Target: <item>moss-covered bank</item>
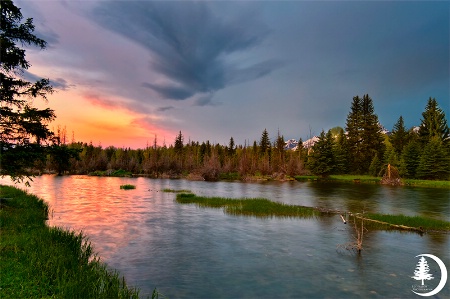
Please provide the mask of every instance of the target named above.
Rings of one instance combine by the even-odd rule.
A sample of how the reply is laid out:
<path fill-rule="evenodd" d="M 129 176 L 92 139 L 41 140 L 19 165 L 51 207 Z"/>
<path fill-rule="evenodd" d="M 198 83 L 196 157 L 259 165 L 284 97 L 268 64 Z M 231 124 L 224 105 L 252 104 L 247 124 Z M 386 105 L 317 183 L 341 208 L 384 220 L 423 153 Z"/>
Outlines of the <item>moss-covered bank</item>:
<path fill-rule="evenodd" d="M 107 269 L 105 264 L 100 261 L 93 251 L 92 247 L 83 234 L 47 226 L 44 221 L 48 218 L 49 209 L 46 203 L 35 196 L 15 188 L 7 186 L 0 186 L 0 226 L 1 230 L 0 245 L 0 298 L 139 298 L 139 290 L 128 287 L 125 281 L 117 272 Z"/>

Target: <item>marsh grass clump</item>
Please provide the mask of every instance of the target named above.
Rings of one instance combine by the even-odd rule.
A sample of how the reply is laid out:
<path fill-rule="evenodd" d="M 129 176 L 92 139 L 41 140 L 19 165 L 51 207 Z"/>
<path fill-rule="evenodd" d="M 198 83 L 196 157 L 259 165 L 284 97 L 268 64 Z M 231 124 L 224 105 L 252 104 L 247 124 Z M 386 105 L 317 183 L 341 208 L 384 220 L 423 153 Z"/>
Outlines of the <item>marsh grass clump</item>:
<path fill-rule="evenodd" d="M 122 185 L 121 184 L 120 189 L 128 190 L 132 189 L 136 189 L 136 186 L 131 184 L 124 184 L 126 185 Z"/>
<path fill-rule="evenodd" d="M 0 249 L 1 254 L 0 265 L 0 298 L 140 298 L 138 289 L 128 287 L 124 279 L 117 272 L 109 270 L 96 255 L 90 243 L 83 234 L 44 225 L 48 214 L 48 206 L 40 199 L 25 192 L 12 187 L 0 186 L 2 199 L 0 207 L 0 224 L 1 228 Z"/>
<path fill-rule="evenodd" d="M 396 227 L 405 229 L 412 228 L 416 230 L 425 231 L 429 230 L 448 231 L 450 230 L 450 222 L 442 220 L 435 219 L 419 216 L 392 215 L 386 214 L 378 214 L 370 213 L 364 215 L 366 219 L 375 221 L 370 221 L 366 222 L 367 226 L 371 228 L 377 228 Z"/>
<path fill-rule="evenodd" d="M 177 189 L 164 188 L 162 191 L 168 193 L 191 193 L 191 191 L 186 189 L 181 189 L 177 190 Z"/>
<path fill-rule="evenodd" d="M 191 193 L 187 194 L 177 194 L 176 201 L 185 204 L 190 204 L 194 203 L 200 207 L 223 208 L 226 213 L 234 215 L 240 215 L 260 217 L 296 217 L 309 218 L 318 216 L 322 213 L 313 208 L 301 206 L 291 205 L 275 202 L 262 198 L 251 198 L 237 199 L 218 197 L 201 197 Z"/>

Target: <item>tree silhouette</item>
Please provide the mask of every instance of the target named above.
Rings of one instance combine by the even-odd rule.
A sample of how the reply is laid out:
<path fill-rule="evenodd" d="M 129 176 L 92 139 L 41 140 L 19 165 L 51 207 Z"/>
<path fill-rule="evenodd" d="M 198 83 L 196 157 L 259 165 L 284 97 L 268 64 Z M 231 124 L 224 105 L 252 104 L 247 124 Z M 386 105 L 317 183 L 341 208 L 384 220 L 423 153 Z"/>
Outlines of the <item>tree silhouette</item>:
<path fill-rule="evenodd" d="M 415 269 L 413 279 L 422 281 L 422 285 L 424 285 L 424 280 L 430 280 L 435 278 L 431 276 L 433 275 L 428 273 L 430 270 L 427 262 L 425 258 L 422 256 L 419 261 Z"/>
<path fill-rule="evenodd" d="M 24 46 L 34 46 L 45 50 L 46 42 L 33 34 L 34 30 L 33 19 L 29 18 L 22 22 L 23 17 L 20 8 L 16 7 L 11 0 L 2 0 L 0 8 L 0 39 L 1 43 L 0 52 L 0 116 L 0 159 L 2 163 L 2 175 L 10 175 L 13 180 L 23 180 L 33 175 L 27 170 L 34 166 L 36 161 L 45 161 L 45 148 L 42 143 L 49 142 L 53 134 L 48 128 L 48 123 L 55 118 L 54 111 L 48 108 L 44 109 L 39 109 L 32 106 L 34 99 L 40 98 L 46 100 L 48 95 L 53 92 L 49 79 L 42 79 L 35 82 L 30 82 L 23 79 L 23 74 L 31 65 L 26 59 Z"/>
<path fill-rule="evenodd" d="M 179 131 L 179 133 L 176 137 L 174 144 L 174 149 L 177 154 L 181 154 L 181 153 L 183 150 L 183 145 L 184 139 L 181 131 Z"/>

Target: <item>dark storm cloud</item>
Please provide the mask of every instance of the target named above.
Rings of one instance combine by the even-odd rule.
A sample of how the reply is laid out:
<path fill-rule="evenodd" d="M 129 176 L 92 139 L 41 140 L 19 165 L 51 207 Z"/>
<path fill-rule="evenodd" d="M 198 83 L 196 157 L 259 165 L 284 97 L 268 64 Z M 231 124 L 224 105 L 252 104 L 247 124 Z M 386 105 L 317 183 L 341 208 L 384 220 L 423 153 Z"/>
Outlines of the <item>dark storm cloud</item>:
<path fill-rule="evenodd" d="M 194 95 L 196 93 L 193 89 L 186 87 L 164 86 L 157 85 L 149 83 L 142 83 L 142 86 L 151 89 L 155 91 L 160 95 L 164 95 L 166 99 L 177 100 L 183 100 L 188 98 Z"/>
<path fill-rule="evenodd" d="M 141 85 L 151 89 L 165 99 L 184 100 L 203 93 L 211 94 L 229 85 L 257 79 L 270 73 L 282 65 L 278 62 L 270 60 L 249 64 L 244 68 L 238 68 L 231 60 L 231 55 L 235 59 L 239 59 L 239 55 L 260 44 L 266 37 L 268 33 L 267 27 L 259 20 L 257 11 L 248 9 L 234 4 L 232 14 L 223 13 L 222 8 L 227 9 L 226 3 L 213 6 L 206 2 L 180 2 L 115 1 L 111 2 L 100 2 L 93 12 L 93 17 L 101 26 L 118 33 L 147 48 L 152 54 L 150 63 L 152 70 L 169 80 L 166 84 L 145 82 Z M 201 105 L 212 102 L 210 97 L 208 100 L 197 99 L 197 103 Z"/>

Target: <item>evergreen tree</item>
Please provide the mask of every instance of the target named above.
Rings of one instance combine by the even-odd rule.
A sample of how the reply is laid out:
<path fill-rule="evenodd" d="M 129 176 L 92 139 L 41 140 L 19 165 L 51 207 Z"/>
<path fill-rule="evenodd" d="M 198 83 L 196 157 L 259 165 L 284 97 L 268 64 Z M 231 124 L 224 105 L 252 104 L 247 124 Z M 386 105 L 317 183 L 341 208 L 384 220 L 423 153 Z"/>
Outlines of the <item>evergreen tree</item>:
<path fill-rule="evenodd" d="M 258 146 L 256 141 L 256 139 L 253 143 L 252 149 L 253 155 L 256 155 L 258 152 Z"/>
<path fill-rule="evenodd" d="M 443 142 L 438 136 L 434 136 L 428 143 L 425 147 L 421 155 L 419 165 L 417 171 L 417 177 L 424 179 L 437 179 L 448 180 L 450 177 L 450 159 L 449 154 L 445 147 L 444 148 Z"/>
<path fill-rule="evenodd" d="M 368 172 L 371 162 L 375 155 L 382 156 L 384 151 L 384 140 L 378 120 L 378 118 L 374 111 L 372 99 L 366 94 L 362 97 L 364 98 L 354 97 L 349 115 L 347 116 L 346 129 L 348 133 L 349 165 L 351 172 L 360 174 Z"/>
<path fill-rule="evenodd" d="M 333 169 L 334 162 L 333 151 L 333 138 L 330 130 L 326 133 L 322 130 L 318 140 L 312 148 L 312 152 L 308 157 L 308 167 L 313 174 L 318 175 L 325 177 L 332 173 Z"/>
<path fill-rule="evenodd" d="M 372 100 L 367 94 L 363 96 L 363 110 L 362 112 L 364 121 L 363 122 L 362 132 L 363 138 L 362 148 L 363 156 L 363 171 L 367 172 L 370 165 L 375 155 L 378 155 L 378 157 L 382 157 L 384 152 L 385 147 L 384 142 L 384 137 L 381 131 L 381 127 L 378 120 L 378 116 L 375 114 Z"/>
<path fill-rule="evenodd" d="M 445 115 L 444 111 L 439 107 L 435 98 L 430 97 L 425 108 L 425 110 L 422 114 L 423 118 L 420 125 L 418 134 L 421 142 L 424 146 L 428 142 L 433 138 L 436 137 L 445 143 L 448 143 L 450 139 L 450 132 Z"/>
<path fill-rule="evenodd" d="M 347 139 L 345 135 L 343 130 L 341 130 L 338 134 L 338 135 L 334 137 L 333 152 L 334 159 L 335 163 L 333 173 L 340 174 L 342 174 L 347 173 L 348 167 L 348 154 Z"/>
<path fill-rule="evenodd" d="M 175 141 L 174 146 L 175 153 L 180 154 L 182 153 L 184 144 L 183 146 L 184 139 L 182 134 L 180 130 L 179 133 L 176 137 Z"/>
<path fill-rule="evenodd" d="M 283 135 L 280 135 L 280 132 L 278 131 L 276 140 L 274 143 L 274 147 L 275 151 L 274 156 L 275 156 L 273 160 L 274 162 L 275 168 L 276 166 L 275 171 L 279 172 L 284 173 L 286 172 L 285 157 L 285 151 L 284 146 L 285 148 L 285 143 Z"/>
<path fill-rule="evenodd" d="M 302 138 L 299 138 L 299 139 L 296 151 L 298 153 L 298 157 L 304 166 L 305 164 L 306 166 L 308 156 L 307 153 L 307 149 L 303 146 L 303 142 Z"/>
<path fill-rule="evenodd" d="M 351 110 L 347 117 L 346 126 L 347 135 L 348 139 L 349 161 L 349 167 L 351 172 L 360 173 L 362 172 L 362 162 L 363 158 L 362 145 L 363 140 L 362 131 L 363 124 L 362 111 L 362 99 L 358 96 L 354 96 L 351 106 Z"/>
<path fill-rule="evenodd" d="M 420 145 L 415 140 L 411 140 L 404 148 L 401 155 L 400 162 L 400 175 L 409 178 L 415 178 L 417 170 L 420 160 Z"/>
<path fill-rule="evenodd" d="M 406 129 L 404 125 L 404 121 L 402 116 L 400 116 L 398 120 L 394 126 L 390 136 L 389 135 L 389 140 L 393 147 L 397 155 L 399 155 L 402 153 L 404 146 L 408 143 L 409 139 L 409 133 Z"/>
<path fill-rule="evenodd" d="M 386 145 L 386 150 L 384 154 L 384 164 L 390 164 L 394 166 L 398 166 L 399 165 L 399 161 L 397 153 L 392 145 L 388 145 L 387 147 Z"/>
<path fill-rule="evenodd" d="M 378 154 L 375 154 L 375 155 L 373 158 L 369 167 L 369 174 L 373 176 L 378 176 L 379 173 L 381 169 L 382 165 L 382 164 L 379 158 L 378 159 Z"/>
<path fill-rule="evenodd" d="M 21 24 L 23 17 L 19 8 L 14 5 L 11 0 L 1 0 L 0 39 L 1 43 L 0 52 L 0 97 L 1 101 L 0 110 L 1 119 L 0 126 L 0 159 L 2 163 L 2 175 L 8 174 L 15 180 L 22 180 L 30 175 L 27 171 L 36 161 L 45 159 L 45 152 L 43 144 L 52 137 L 52 133 L 47 126 L 55 117 L 54 111 L 48 108 L 44 109 L 38 109 L 32 106 L 32 100 L 38 98 L 46 99 L 46 95 L 53 92 L 48 79 L 42 79 L 33 83 L 22 79 L 19 75 L 31 66 L 25 56 L 25 49 L 18 47 L 23 45 L 35 46 L 43 50 L 46 46 L 46 42 L 33 34 L 35 28 L 31 17 Z"/>
<path fill-rule="evenodd" d="M 279 130 L 277 136 L 274 147 L 278 151 L 276 152 L 280 154 L 284 153 L 284 149 L 285 145 L 284 137 L 282 134 L 281 136 Z"/>
<path fill-rule="evenodd" d="M 261 137 L 259 145 L 260 154 L 263 155 L 269 152 L 270 154 L 271 145 L 268 133 L 266 129 L 264 129 L 264 130 Z"/>
<path fill-rule="evenodd" d="M 227 150 L 228 150 L 228 154 L 229 156 L 233 156 L 235 153 L 235 145 L 233 137 L 231 137 L 229 143 Z"/>

